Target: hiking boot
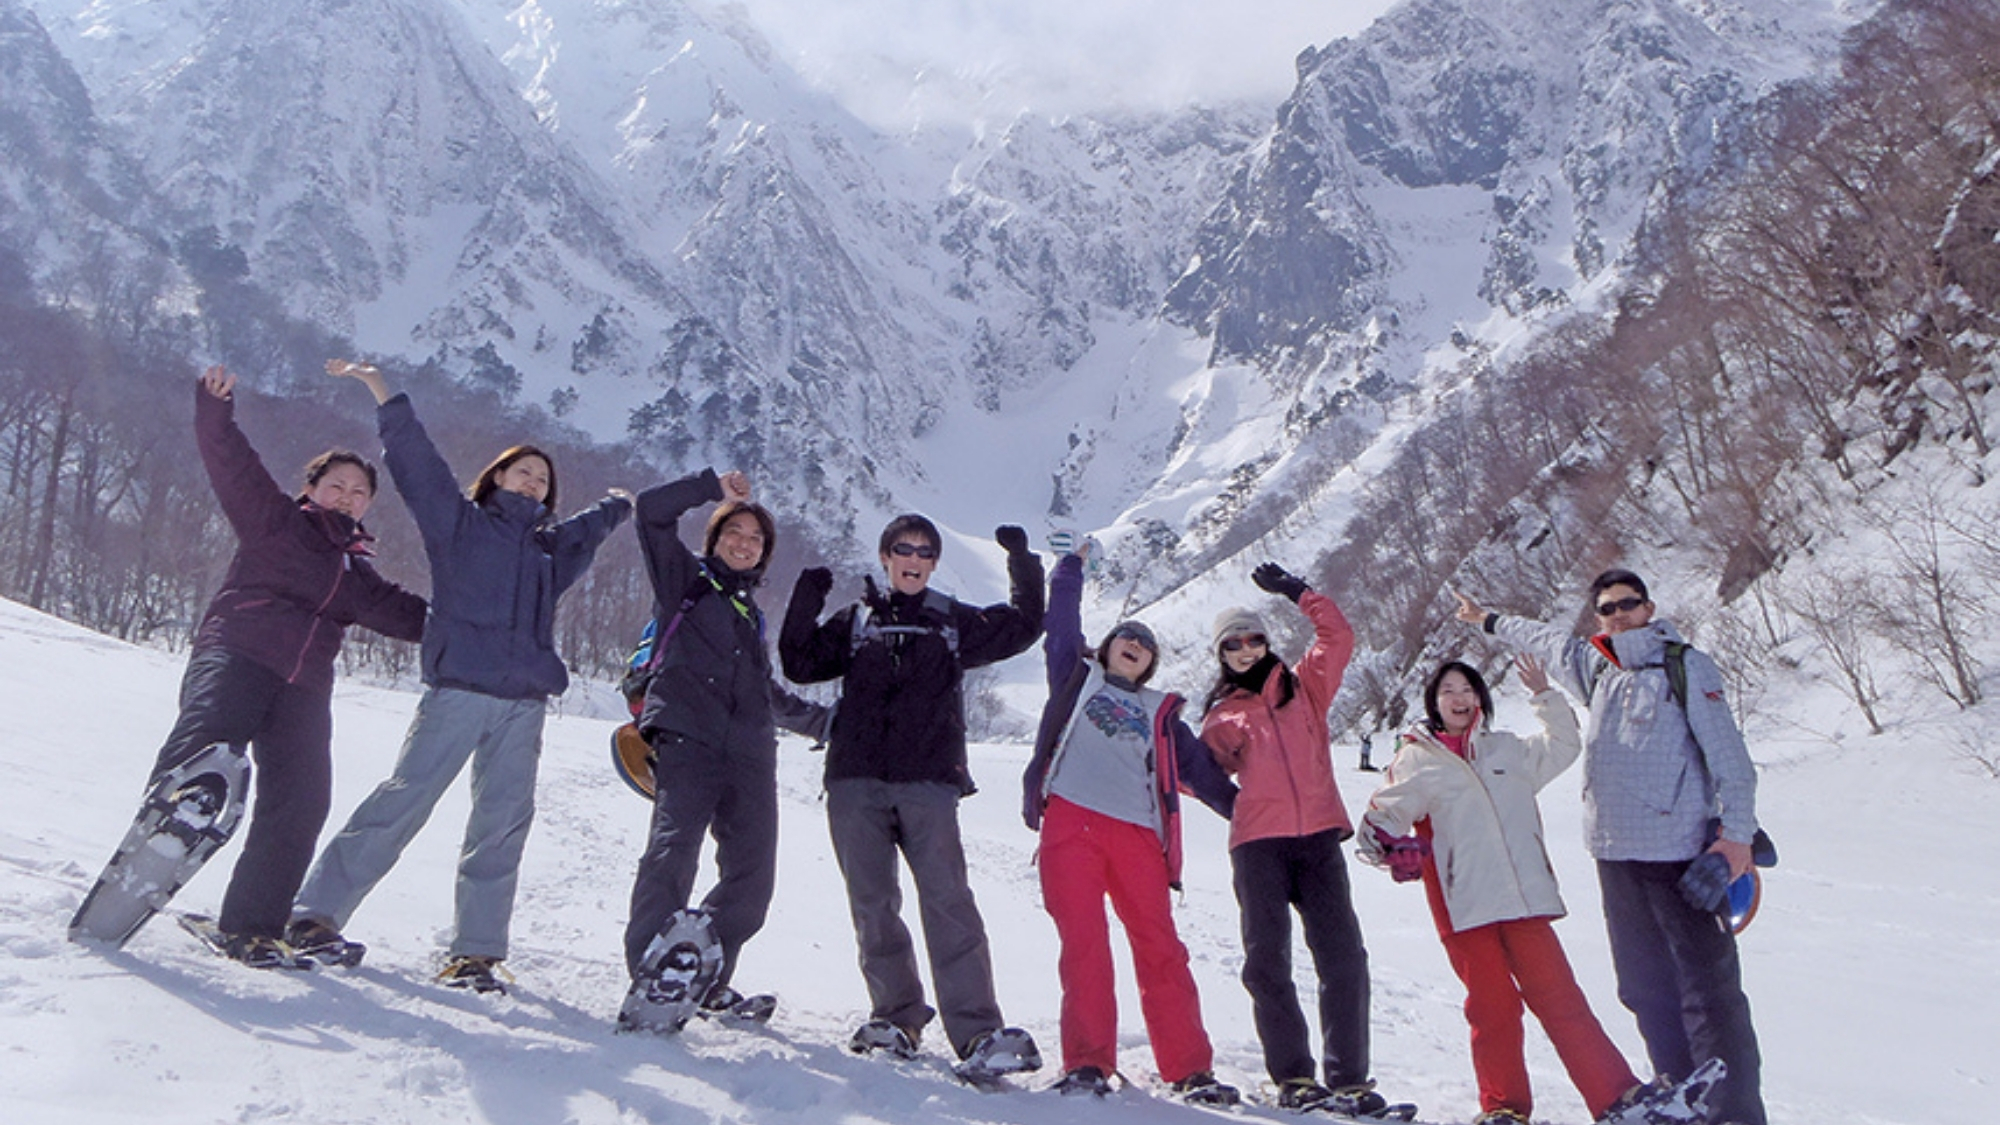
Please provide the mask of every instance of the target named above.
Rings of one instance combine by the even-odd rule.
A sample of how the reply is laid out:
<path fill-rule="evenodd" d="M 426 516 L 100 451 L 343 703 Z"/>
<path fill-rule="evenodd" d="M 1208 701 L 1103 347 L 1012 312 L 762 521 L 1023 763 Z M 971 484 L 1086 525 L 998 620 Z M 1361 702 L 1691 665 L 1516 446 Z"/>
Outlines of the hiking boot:
<path fill-rule="evenodd" d="M 299 962 L 279 939 L 263 935 L 231 934 L 224 937 L 222 952 L 229 958 L 252 968 L 261 969 L 293 969 L 310 967 Z"/>
<path fill-rule="evenodd" d="M 1280 1085 L 1277 1103 L 1280 1108 L 1295 1111 L 1305 1111 L 1319 1108 L 1334 1096 L 1334 1092 L 1311 1078 L 1295 1078 L 1284 1080 Z"/>
<path fill-rule="evenodd" d="M 451 958 L 436 978 L 450 988 L 468 989 L 476 993 L 506 993 L 506 988 L 500 977 L 500 958 L 466 955 L 459 955 Z"/>
<path fill-rule="evenodd" d="M 718 984 L 711 988 L 698 1006 L 699 1015 L 742 1023 L 766 1023 L 774 1013 L 777 1001 L 775 996 L 769 994 L 743 995 L 728 984 Z"/>
<path fill-rule="evenodd" d="M 1198 1071 L 1172 1083 L 1171 1090 L 1184 1101 L 1200 1105 L 1233 1106 L 1241 1103 L 1240 1093 L 1235 1087 L 1222 1083 L 1209 1071 Z"/>
<path fill-rule="evenodd" d="M 1372 1081 L 1331 1090 L 1328 1097 L 1314 1108 L 1340 1115 L 1359 1118 L 1375 1118 L 1388 1116 L 1391 1107 L 1385 1098 L 1374 1089 Z"/>
<path fill-rule="evenodd" d="M 1082 1066 L 1066 1072 L 1051 1088 L 1060 1095 L 1070 1096 L 1093 1095 L 1099 1097 L 1106 1097 L 1113 1091 L 1105 1072 L 1095 1066 Z"/>
<path fill-rule="evenodd" d="M 365 945 L 346 940 L 342 934 L 332 926 L 317 918 L 301 918 L 293 920 L 287 929 L 284 941 L 296 957 L 326 965 L 352 968 L 359 965 L 365 953 Z"/>
<path fill-rule="evenodd" d="M 1038 1048 L 1030 1034 L 1022 1028 L 1004 1027 L 995 1030 L 983 1032 L 974 1038 L 962 1061 L 954 1068 L 962 1078 L 999 1075 L 1035 1071 L 1041 1067 L 1042 1061 Z"/>
<path fill-rule="evenodd" d="M 853 1053 L 866 1055 L 884 1052 L 901 1059 L 911 1059 L 917 1056 L 920 1031 L 914 1032 L 885 1019 L 872 1019 L 860 1026 L 851 1038 L 849 1048 Z"/>
<path fill-rule="evenodd" d="M 1512 1109 L 1500 1108 L 1483 1112 L 1473 1119 L 1472 1125 L 1531 1125 L 1530 1118 Z"/>

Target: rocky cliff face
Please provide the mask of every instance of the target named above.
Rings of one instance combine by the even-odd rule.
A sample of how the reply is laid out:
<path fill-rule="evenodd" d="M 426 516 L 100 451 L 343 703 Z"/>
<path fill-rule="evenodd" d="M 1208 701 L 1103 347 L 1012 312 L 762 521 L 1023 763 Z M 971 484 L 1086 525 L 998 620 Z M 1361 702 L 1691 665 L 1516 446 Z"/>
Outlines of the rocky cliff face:
<path fill-rule="evenodd" d="M 127 241 L 169 291 L 194 258 L 222 262 L 296 316 L 395 362 L 436 363 L 540 405 L 607 439 L 636 438 L 670 469 L 713 463 L 747 467 L 828 545 L 868 538 L 879 514 L 920 505 L 981 532 L 996 517 L 1100 528 L 1136 597 L 1157 596 L 1284 522 L 1380 439 L 1391 409 L 1468 349 L 1497 346 L 1613 284 L 1649 203 L 1716 160 L 1732 114 L 1767 84 L 1820 65 L 1843 16 L 1774 0 L 1414 0 L 1360 36 L 1302 52 L 1296 92 L 1275 112 L 1220 107 L 1149 119 L 1016 117 L 976 130 L 882 136 L 800 81 L 749 28 L 666 0 L 103 0 L 78 12 L 49 0 L 0 0 L 0 136 L 17 155 L 0 176 L 0 247 L 20 257 L 47 297 L 81 241 Z"/>

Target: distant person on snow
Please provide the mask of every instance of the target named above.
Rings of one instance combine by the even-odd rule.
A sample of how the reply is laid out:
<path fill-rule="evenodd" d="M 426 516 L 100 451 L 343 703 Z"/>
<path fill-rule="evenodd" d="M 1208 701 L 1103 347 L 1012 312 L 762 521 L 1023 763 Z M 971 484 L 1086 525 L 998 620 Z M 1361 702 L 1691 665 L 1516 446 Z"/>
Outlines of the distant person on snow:
<path fill-rule="evenodd" d="M 1044 903 L 1059 932 L 1063 1077 L 1055 1088 L 1066 1094 L 1107 1094 L 1117 1065 L 1117 998 L 1105 901 L 1118 913 L 1130 945 L 1148 1039 L 1160 1074 L 1182 1098 L 1206 1104 L 1236 1104 L 1239 1092 L 1214 1078 L 1212 1045 L 1205 1030 L 1188 952 L 1172 918 L 1171 891 L 1179 886 L 1182 856 L 1178 795 L 1184 789 L 1227 818 L 1237 793 L 1207 749 L 1179 715 L 1182 697 L 1145 686 L 1158 667 L 1158 642 L 1141 621 L 1120 622 L 1089 652 L 1081 625 L 1081 599 L 1089 540 L 1059 561 L 1051 578 L 1044 652 L 1050 696 L 1043 710 L 1034 752 L 1024 778 L 1024 820 L 1042 835 L 1037 857 Z"/>
<path fill-rule="evenodd" d="M 797 579 L 781 634 L 780 652 L 786 677 L 800 684 L 844 680 L 832 722 L 825 772 L 826 806 L 834 852 L 844 879 L 871 1010 L 850 1044 L 855 1051 L 913 1055 L 924 1027 L 937 1015 L 961 1064 L 979 1071 L 1030 1070 L 1040 1058 L 1027 1032 L 1005 1026 L 995 992 L 986 930 L 968 881 L 958 817 L 959 801 L 975 790 L 967 767 L 964 672 L 1023 652 L 1041 633 L 1044 595 L 1042 566 L 1020 527 L 1002 526 L 994 536 L 1007 553 L 1011 599 L 980 609 L 929 587 L 943 547 L 938 528 L 921 514 L 892 519 L 879 538 L 879 560 L 890 586 L 885 595 L 868 578 L 866 598 L 818 621 L 834 576 L 825 568 L 806 569 Z M 899 851 L 915 882 L 937 1009 L 927 1004 L 912 939 L 900 916 Z"/>
<path fill-rule="evenodd" d="M 1534 1102 L 1524 1053 L 1523 1004 L 1535 1013 L 1594 1119 L 1653 1095 L 1657 1087 L 1641 1084 L 1591 1011 L 1551 924 L 1566 913 L 1546 851 L 1536 794 L 1575 760 L 1582 746 L 1574 714 L 1532 655 L 1517 662 L 1544 732 L 1529 739 L 1490 728 L 1491 695 L 1478 670 L 1457 660 L 1443 664 L 1424 686 L 1425 723 L 1401 738 L 1384 786 L 1375 793 L 1364 815 L 1358 850 L 1364 860 L 1389 870 L 1398 882 L 1422 880 L 1433 919 L 1453 969 L 1467 989 L 1465 1006 L 1482 1111 L 1474 1125 L 1528 1125 Z"/>
<path fill-rule="evenodd" d="M 200 376 L 194 424 L 202 463 L 239 544 L 225 577 L 202 617 L 182 681 L 179 717 L 156 761 L 156 778 L 213 743 L 250 743 L 256 794 L 243 851 L 226 889 L 217 923 L 229 956 L 258 968 L 278 967 L 291 959 L 281 944 L 294 892 L 300 885 L 330 807 L 333 662 L 349 625 L 358 624 L 402 640 L 421 638 L 426 607 L 423 599 L 382 578 L 368 561 L 371 538 L 360 522 L 376 495 L 376 469 L 357 453 L 330 449 L 307 464 L 303 491 L 288 494 L 269 473 L 233 419 L 235 376 L 216 365 Z"/>
<path fill-rule="evenodd" d="M 713 835 L 718 879 L 701 904 L 721 956 L 720 974 L 695 1003 L 707 1012 L 749 1014 L 770 1001 L 766 996 L 745 997 L 731 984 L 742 947 L 763 927 L 775 889 L 778 837 L 777 726 L 819 738 L 826 711 L 774 686 L 763 613 L 753 599 L 776 545 L 776 525 L 769 511 L 752 500 L 750 480 L 741 472 L 704 471 L 640 494 L 637 527 L 654 597 L 656 661 L 635 721 L 653 752 L 654 805 L 647 845 L 637 869 L 624 945 L 627 970 L 637 978 L 648 946 L 692 896 L 704 840 Z M 689 510 L 718 501 L 706 522 L 701 557 L 682 544 L 678 526 Z"/>
<path fill-rule="evenodd" d="M 1241 788 L 1231 820 L 1230 851 L 1245 957 L 1242 971 L 1269 1076 L 1279 1086 L 1281 1106 L 1363 1116 L 1380 1114 L 1389 1105 L 1370 1077 L 1370 985 L 1368 960 L 1340 844 L 1354 833 L 1334 775 L 1327 714 L 1354 649 L 1354 632 L 1336 603 L 1275 563 L 1266 561 L 1250 575 L 1259 589 L 1287 598 L 1314 624 L 1315 640 L 1293 670 L 1271 649 L 1264 619 L 1249 608 L 1228 608 L 1216 618 L 1212 639 L 1219 675 L 1206 700 L 1201 736 Z M 1293 977 L 1291 915 L 1297 911 L 1319 984 L 1317 1012 L 1324 1082 L 1316 1081 L 1310 1036 Z"/>
<path fill-rule="evenodd" d="M 506 956 L 520 860 L 531 825 L 547 698 L 568 687 L 568 672 L 555 647 L 554 620 L 558 597 L 585 573 L 602 541 L 631 513 L 631 497 L 619 489 L 569 520 L 554 521 L 557 481 L 552 458 L 532 445 L 504 450 L 463 493 L 404 393 L 391 396 L 382 373 L 368 365 L 330 359 L 327 374 L 362 382 L 378 402 L 378 423 L 391 476 L 422 534 L 432 577 L 432 603 L 423 643 L 422 670 L 425 689 L 391 775 L 361 803 L 322 852 L 294 906 L 290 943 L 303 948 L 343 941 L 340 933 L 371 888 L 393 867 L 455 777 L 471 760 L 472 806 L 458 869 L 454 928 L 442 981 L 481 992 L 503 990 L 494 969 Z"/>
<path fill-rule="evenodd" d="M 1540 658 L 1561 684 L 1590 708 L 1583 760 L 1586 844 L 1596 862 L 1620 1000 L 1635 1016 L 1656 1074 L 1681 1078 L 1710 1056 L 1722 1059 L 1729 1072 L 1711 1100 L 1711 1120 L 1736 1125 L 1766 1125 L 1759 1085 L 1760 1057 L 1733 931 L 1709 903 L 1752 866 L 1751 844 L 1757 830 L 1755 769 L 1727 703 L 1719 670 L 1709 655 L 1687 646 L 1670 622 L 1657 618 L 1644 582 L 1630 570 L 1612 569 L 1594 579 L 1588 593 L 1601 632 L 1585 639 L 1560 626 L 1490 612 L 1461 593 L 1456 617 Z M 1684 677 L 1684 705 L 1678 697 L 1670 672 L 1676 659 Z"/>

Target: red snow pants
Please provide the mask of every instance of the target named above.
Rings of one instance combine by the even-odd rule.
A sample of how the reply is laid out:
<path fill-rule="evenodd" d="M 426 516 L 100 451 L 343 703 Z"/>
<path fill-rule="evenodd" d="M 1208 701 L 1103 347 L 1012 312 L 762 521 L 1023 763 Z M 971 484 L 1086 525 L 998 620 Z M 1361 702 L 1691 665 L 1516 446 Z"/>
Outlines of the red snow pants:
<path fill-rule="evenodd" d="M 1151 829 L 1100 814 L 1053 796 L 1044 810 L 1038 860 L 1043 901 L 1056 926 L 1060 942 L 1059 977 L 1062 990 L 1060 1025 L 1064 1071 L 1092 1065 L 1108 1076 L 1117 1070 L 1117 998 L 1106 899 L 1110 900 L 1130 941 L 1143 1018 L 1159 1073 L 1170 1084 L 1212 1066 L 1212 1048 L 1202 1023 L 1198 994 L 1186 948 L 1178 936 L 1172 915 L 1167 867 L 1158 835 Z"/>
<path fill-rule="evenodd" d="M 1523 1006 L 1535 1013 L 1593 1118 L 1602 1116 L 1616 1099 L 1640 1082 L 1590 1009 L 1547 917 L 1499 922 L 1442 937 L 1450 963 L 1468 990 L 1465 1011 L 1471 1032 L 1471 1051 L 1483 1112 L 1505 1108 L 1526 1116 L 1532 1113 L 1533 1101 L 1524 1054 Z"/>

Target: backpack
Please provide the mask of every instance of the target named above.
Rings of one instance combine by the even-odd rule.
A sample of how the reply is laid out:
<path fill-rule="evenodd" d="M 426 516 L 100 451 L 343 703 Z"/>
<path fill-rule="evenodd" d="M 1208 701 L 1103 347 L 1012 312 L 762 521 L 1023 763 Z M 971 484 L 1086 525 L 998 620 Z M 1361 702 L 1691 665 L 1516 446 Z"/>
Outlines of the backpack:
<path fill-rule="evenodd" d="M 921 609 L 938 620 L 937 624 L 883 624 L 876 620 L 873 606 L 867 598 L 861 602 L 853 620 L 850 641 L 850 655 L 859 653 L 867 644 L 885 637 L 936 635 L 943 638 L 954 660 L 959 652 L 959 632 L 952 611 L 957 603 L 951 596 L 935 590 L 926 590 Z"/>
<path fill-rule="evenodd" d="M 642 712 L 648 688 L 664 656 L 665 650 L 686 615 L 713 584 L 705 568 L 698 572 L 685 591 L 676 609 L 663 628 L 657 617 L 649 620 L 643 630 L 637 647 L 628 661 L 627 671 L 621 679 L 619 687 L 635 720 Z"/>

